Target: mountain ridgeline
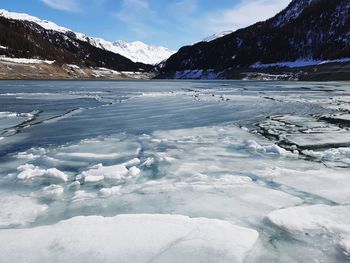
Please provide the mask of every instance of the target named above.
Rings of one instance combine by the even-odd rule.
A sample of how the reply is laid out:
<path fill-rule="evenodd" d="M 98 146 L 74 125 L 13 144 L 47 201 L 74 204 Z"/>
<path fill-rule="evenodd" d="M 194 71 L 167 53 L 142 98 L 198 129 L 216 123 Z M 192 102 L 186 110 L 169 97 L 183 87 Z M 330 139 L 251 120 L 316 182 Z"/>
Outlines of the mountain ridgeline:
<path fill-rule="evenodd" d="M 303 60 L 334 60 L 344 58 L 350 58 L 350 0 L 293 0 L 288 7 L 272 18 L 266 21 L 258 23 L 209 42 L 200 42 L 192 46 L 183 47 L 175 54 L 169 58 L 162 68 L 163 77 L 175 77 L 175 72 L 194 70 L 209 70 L 218 71 L 245 69 L 257 64 L 270 64 L 279 62 Z"/>
<path fill-rule="evenodd" d="M 31 21 L 12 19 L 0 16 L 0 44 L 3 48 L 0 49 L 0 55 L 8 57 L 31 58 L 38 58 L 48 60 L 53 60 L 58 64 L 73 64 L 86 67 L 103 67 L 116 70 L 125 71 L 149 71 L 153 69 L 153 66 L 141 63 L 136 63 L 123 56 L 104 49 L 98 48 L 86 41 L 84 41 L 71 31 L 63 32 L 43 28 L 41 25 Z"/>

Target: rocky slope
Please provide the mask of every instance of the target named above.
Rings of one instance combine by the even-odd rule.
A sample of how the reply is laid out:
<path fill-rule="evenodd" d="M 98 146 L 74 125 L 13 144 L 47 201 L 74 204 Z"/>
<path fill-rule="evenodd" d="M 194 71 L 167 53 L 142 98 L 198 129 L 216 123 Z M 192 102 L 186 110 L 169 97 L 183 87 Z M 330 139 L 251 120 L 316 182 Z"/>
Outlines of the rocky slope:
<path fill-rule="evenodd" d="M 254 70 L 255 71 L 259 69 L 263 72 L 269 72 L 271 68 L 289 68 L 289 64 L 284 62 L 295 62 L 294 68 L 301 68 L 305 66 L 312 67 L 318 66 L 324 61 L 331 64 L 332 60 L 338 63 L 348 63 L 348 60 L 339 60 L 345 58 L 350 58 L 350 0 L 293 0 L 288 7 L 274 17 L 266 21 L 258 23 L 209 42 L 201 42 L 194 45 L 181 48 L 178 52 L 169 58 L 163 67 L 161 77 L 175 78 L 186 72 L 185 78 L 229 78 L 233 76 L 226 72 Z M 193 70 L 204 70 L 204 77 L 200 74 L 194 74 Z"/>

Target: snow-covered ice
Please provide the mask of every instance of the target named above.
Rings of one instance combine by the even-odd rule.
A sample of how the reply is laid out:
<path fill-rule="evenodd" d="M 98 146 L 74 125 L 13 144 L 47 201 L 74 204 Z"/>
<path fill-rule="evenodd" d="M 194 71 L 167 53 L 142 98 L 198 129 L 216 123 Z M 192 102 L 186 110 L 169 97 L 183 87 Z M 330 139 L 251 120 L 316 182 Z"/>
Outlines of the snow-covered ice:
<path fill-rule="evenodd" d="M 323 238 L 330 239 L 343 249 L 346 254 L 350 254 L 349 246 L 350 230 L 350 206 L 337 206 L 315 205 L 313 206 L 308 206 L 294 207 L 275 211 L 269 214 L 267 217 L 269 221 L 293 234 L 297 234 L 299 233 L 311 236 L 322 236 Z"/>
<path fill-rule="evenodd" d="M 78 217 L 50 226 L 44 226 L 30 229 L 14 230 L 3 230 L 0 239 L 0 251 L 1 255 L 0 262 L 20 262 L 27 261 L 35 263 L 40 262 L 47 262 L 53 260 L 61 262 L 116 262 L 174 262 L 182 261 L 193 262 L 243 262 L 248 252 L 252 249 L 258 238 L 257 231 L 236 226 L 224 221 L 201 218 L 192 218 L 176 215 L 122 215 L 110 218 L 98 217 Z"/>
<path fill-rule="evenodd" d="M 35 222 L 38 216 L 42 215 L 48 208 L 48 206 L 44 204 L 40 204 L 31 197 L 26 197 L 18 195 L 1 195 L 0 198 L 1 205 L 0 208 L 0 228 L 4 228 L 20 226 L 25 226 L 31 223 Z"/>

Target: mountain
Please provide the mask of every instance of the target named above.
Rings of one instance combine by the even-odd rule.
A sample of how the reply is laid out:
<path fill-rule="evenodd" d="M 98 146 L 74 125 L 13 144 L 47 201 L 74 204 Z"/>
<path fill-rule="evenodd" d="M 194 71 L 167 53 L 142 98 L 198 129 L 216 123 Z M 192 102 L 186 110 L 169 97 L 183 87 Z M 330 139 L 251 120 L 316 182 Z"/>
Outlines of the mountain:
<path fill-rule="evenodd" d="M 92 67 L 101 68 L 106 68 L 119 71 L 127 71 L 144 72 L 153 70 L 154 66 L 135 61 L 141 61 L 144 59 L 140 56 L 135 59 L 139 50 L 128 49 L 123 51 L 123 54 L 119 54 L 116 49 L 121 51 L 124 49 L 101 39 L 89 37 L 83 34 L 74 32 L 64 27 L 59 26 L 52 22 L 46 21 L 26 14 L 14 13 L 4 10 L 0 10 L 0 51 L 1 61 L 7 60 L 7 62 L 23 62 L 27 59 L 32 62 L 36 59 L 47 61 L 54 61 L 56 65 L 71 65 L 88 68 Z M 163 58 L 165 48 L 150 47 L 144 44 L 141 48 L 149 49 L 155 52 L 159 49 L 159 54 L 153 58 L 156 62 Z M 144 54 L 144 57 L 151 61 L 153 55 Z M 135 60 L 133 61 L 122 55 L 127 55 Z M 108 48 L 109 45 L 116 48 Z"/>
<path fill-rule="evenodd" d="M 125 42 L 120 40 L 113 43 L 100 38 L 91 37 L 81 33 L 74 32 L 71 30 L 61 26 L 59 26 L 52 22 L 40 19 L 36 17 L 28 15 L 29 14 L 13 13 L 2 9 L 0 12 L 0 16 L 8 19 L 20 21 L 24 21 L 34 23 L 38 25 L 47 30 L 52 31 L 58 32 L 64 34 L 74 34 L 78 40 L 86 42 L 98 48 L 118 54 L 130 59 L 134 62 L 138 62 L 146 64 L 156 64 L 170 57 L 175 52 L 161 46 L 156 46 L 148 45 L 142 42 L 138 41 L 130 43 Z"/>
<path fill-rule="evenodd" d="M 274 17 L 270 19 L 239 30 L 208 42 L 203 41 L 194 45 L 184 47 L 168 59 L 161 69 L 162 73 L 159 77 L 167 77 L 174 78 L 178 77 L 187 78 L 198 77 L 209 78 L 235 78 L 238 72 L 241 77 L 243 72 L 250 70 L 254 72 L 260 70 L 268 72 L 267 68 L 285 68 L 292 64 L 296 68 L 301 67 L 306 64 L 310 66 L 317 66 L 332 62 L 349 62 L 345 59 L 350 57 L 350 0 L 293 0 L 287 7 Z M 346 78 L 350 78 L 348 71 Z"/>
<path fill-rule="evenodd" d="M 175 52 L 165 47 L 159 46 L 148 45 L 140 41 L 137 41 L 129 43 L 121 40 L 118 40 L 113 43 L 100 38 L 95 38 L 84 36 L 83 39 L 96 47 L 116 53 L 128 58 L 133 61 L 153 65 L 157 64 L 169 58 Z"/>

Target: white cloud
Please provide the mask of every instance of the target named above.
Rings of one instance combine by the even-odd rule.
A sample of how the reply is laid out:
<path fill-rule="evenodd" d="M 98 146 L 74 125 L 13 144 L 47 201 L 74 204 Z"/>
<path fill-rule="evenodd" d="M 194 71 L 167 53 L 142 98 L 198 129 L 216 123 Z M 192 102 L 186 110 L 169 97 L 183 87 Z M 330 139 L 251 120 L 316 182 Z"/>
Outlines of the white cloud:
<path fill-rule="evenodd" d="M 160 17 L 158 17 L 157 13 L 153 10 L 147 0 L 123 0 L 122 4 L 122 8 L 117 12 L 112 15 L 116 18 L 125 24 L 128 28 L 130 30 L 138 37 L 142 37 L 148 35 L 156 34 L 158 29 L 152 25 L 156 21 L 161 21 Z"/>
<path fill-rule="evenodd" d="M 196 0 L 179 0 L 170 5 L 168 9 L 171 14 L 175 16 L 186 16 L 191 14 L 195 12 L 198 8 L 198 1 Z"/>
<path fill-rule="evenodd" d="M 265 20 L 272 17 L 288 5 L 292 0 L 241 0 L 240 3 L 227 10 L 222 10 L 209 15 L 201 22 L 206 28 L 208 32 L 215 33 L 227 30 L 236 30 L 253 24 L 257 22 Z"/>
<path fill-rule="evenodd" d="M 52 8 L 65 11 L 79 11 L 80 9 L 79 5 L 76 0 L 41 0 L 43 3 Z"/>

